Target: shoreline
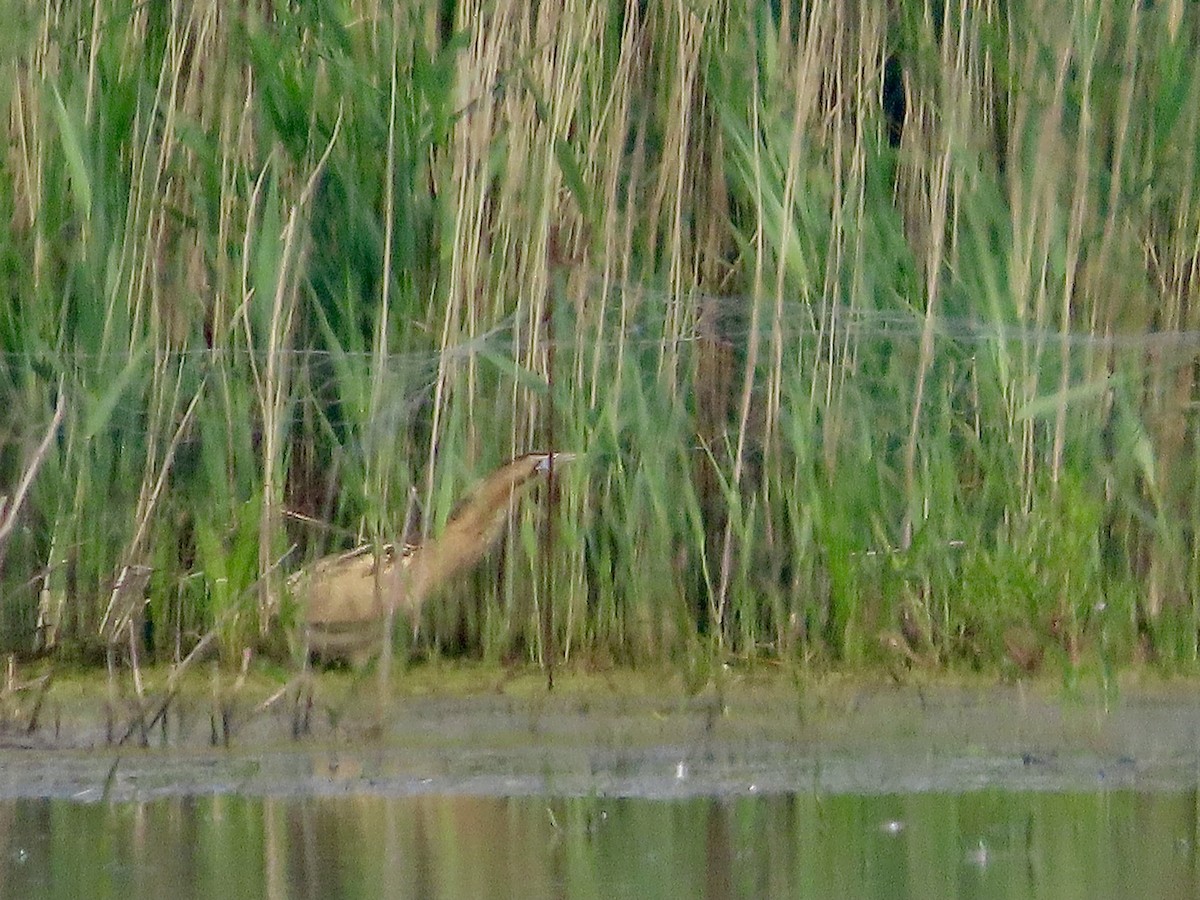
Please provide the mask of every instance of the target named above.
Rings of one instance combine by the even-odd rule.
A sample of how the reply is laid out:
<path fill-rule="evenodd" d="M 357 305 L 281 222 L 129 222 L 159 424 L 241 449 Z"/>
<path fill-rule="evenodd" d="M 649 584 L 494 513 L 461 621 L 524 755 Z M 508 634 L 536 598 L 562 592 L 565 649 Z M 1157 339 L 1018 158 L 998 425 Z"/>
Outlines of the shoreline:
<path fill-rule="evenodd" d="M 221 700 L 221 686 L 195 673 L 186 680 L 159 722 L 119 746 L 107 739 L 113 728 L 106 682 L 82 673 L 62 677 L 47 691 L 37 729 L 26 733 L 10 715 L 13 699 L 7 695 L 0 738 L 0 799 L 141 800 L 193 795 L 314 796 L 441 794 L 525 795 L 541 794 L 685 797 L 700 795 L 737 796 L 759 793 L 1113 789 L 1176 790 L 1195 785 L 1200 771 L 1200 681 L 1130 675 L 1108 700 L 1088 684 L 1067 695 L 1059 682 L 999 684 L 978 677 L 901 685 L 830 675 L 799 686 L 779 670 L 732 671 L 694 695 L 683 690 L 681 676 L 646 671 L 560 672 L 554 692 L 547 692 L 540 672 L 437 665 L 398 675 L 382 704 L 376 680 L 337 672 L 318 675 L 309 735 L 292 738 L 291 705 L 281 699 L 262 707 L 284 684 L 254 673 Z M 127 696 L 117 710 L 117 724 L 136 718 L 136 707 Z M 161 674 L 153 671 L 145 679 L 148 698 Z"/>

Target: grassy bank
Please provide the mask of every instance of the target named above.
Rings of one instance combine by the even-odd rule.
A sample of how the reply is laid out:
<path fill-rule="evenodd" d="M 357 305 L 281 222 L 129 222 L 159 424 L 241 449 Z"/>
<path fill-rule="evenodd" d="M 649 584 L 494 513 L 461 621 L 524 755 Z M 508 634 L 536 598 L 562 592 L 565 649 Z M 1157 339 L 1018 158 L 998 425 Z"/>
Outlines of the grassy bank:
<path fill-rule="evenodd" d="M 1189 4 L 889 3 L 556 3 L 276 3 L 11 3 L 0 55 L 9 151 L 3 162 L 0 331 L 0 647 L 67 655 L 144 636 L 149 657 L 177 659 L 214 627 L 231 660 L 271 626 L 281 576 L 315 555 L 368 539 L 437 532 L 462 490 L 506 456 L 549 445 L 587 455 L 522 515 L 503 551 L 434 604 L 421 629 L 423 651 L 498 659 L 696 660 L 696 648 L 830 665 L 979 668 L 1094 665 L 1104 672 L 1138 658 L 1191 669 L 1197 662 L 1200 492 L 1195 403 L 1200 271 L 1200 12 Z"/>

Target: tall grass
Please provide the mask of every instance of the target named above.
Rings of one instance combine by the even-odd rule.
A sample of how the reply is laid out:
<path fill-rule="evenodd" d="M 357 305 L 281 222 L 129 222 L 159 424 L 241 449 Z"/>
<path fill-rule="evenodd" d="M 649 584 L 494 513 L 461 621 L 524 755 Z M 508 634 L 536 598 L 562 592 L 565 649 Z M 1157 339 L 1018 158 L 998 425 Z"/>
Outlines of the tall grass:
<path fill-rule="evenodd" d="M 1200 634 L 1194 303 L 1199 274 L 1200 16 L 1189 4 L 806 3 L 392 3 L 106 3 L 14 4 L 0 62 L 9 90 L 3 207 L 0 392 L 9 411 L 0 443 L 1 636 L 9 650 L 69 653 L 136 638 L 167 659 L 216 626 L 229 653 L 256 641 L 280 615 L 280 577 L 307 558 L 358 541 L 437 532 L 460 492 L 496 462 L 547 442 L 586 454 L 555 500 L 522 512 L 505 551 L 429 611 L 421 638 L 428 649 L 509 658 L 694 659 L 698 649 L 817 662 L 867 663 L 900 641 L 907 659 L 961 667 L 996 667 L 1023 629 L 1069 669 L 1154 656 L 1168 665 L 1195 665 Z M 60 397 L 66 412 L 44 445 Z M 538 523 L 556 517 L 551 547 Z"/>

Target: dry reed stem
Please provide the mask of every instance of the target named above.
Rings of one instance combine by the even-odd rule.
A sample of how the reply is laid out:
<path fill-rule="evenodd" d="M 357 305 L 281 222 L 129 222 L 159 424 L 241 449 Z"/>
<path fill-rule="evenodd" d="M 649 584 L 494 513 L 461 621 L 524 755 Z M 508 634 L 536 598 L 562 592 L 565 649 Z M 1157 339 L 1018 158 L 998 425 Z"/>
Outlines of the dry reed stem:
<path fill-rule="evenodd" d="M 165 453 L 152 487 L 147 491 L 144 483 L 139 499 L 135 531 L 123 557 L 126 561 L 122 566 L 114 585 L 98 629 L 101 635 L 109 633 L 107 629 L 109 618 L 113 613 L 119 598 L 124 594 L 132 569 L 139 564 L 128 562 L 139 558 L 143 555 L 143 547 L 154 512 L 172 466 L 182 437 L 189 429 L 193 415 L 204 392 L 206 381 L 202 383 L 185 411 L 173 435 Z M 111 634 L 119 634 L 123 622 L 132 615 L 132 606 L 121 612 L 120 620 L 114 623 Z M 132 596 L 131 603 L 136 603 L 141 598 Z"/>
<path fill-rule="evenodd" d="M 12 498 L 0 497 L 0 571 L 2 571 L 6 547 L 30 488 L 48 453 L 64 417 L 66 406 L 66 399 L 63 380 L 59 380 L 55 409 L 52 419 L 31 458 L 25 465 Z"/>

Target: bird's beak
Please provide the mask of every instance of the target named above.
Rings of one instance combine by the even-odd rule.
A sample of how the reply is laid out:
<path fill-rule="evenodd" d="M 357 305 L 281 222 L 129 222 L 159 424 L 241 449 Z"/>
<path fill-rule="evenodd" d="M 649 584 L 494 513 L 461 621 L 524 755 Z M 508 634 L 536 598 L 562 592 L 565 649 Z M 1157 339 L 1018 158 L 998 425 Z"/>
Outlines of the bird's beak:
<path fill-rule="evenodd" d="M 535 471 L 541 473 L 550 471 L 552 465 L 556 467 L 559 465 L 570 462 L 578 458 L 580 454 L 565 452 L 548 453 L 538 464 Z"/>

